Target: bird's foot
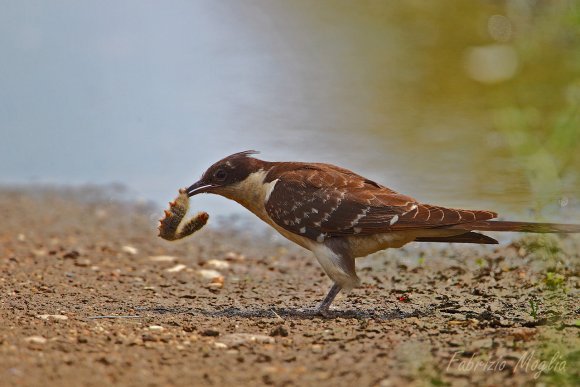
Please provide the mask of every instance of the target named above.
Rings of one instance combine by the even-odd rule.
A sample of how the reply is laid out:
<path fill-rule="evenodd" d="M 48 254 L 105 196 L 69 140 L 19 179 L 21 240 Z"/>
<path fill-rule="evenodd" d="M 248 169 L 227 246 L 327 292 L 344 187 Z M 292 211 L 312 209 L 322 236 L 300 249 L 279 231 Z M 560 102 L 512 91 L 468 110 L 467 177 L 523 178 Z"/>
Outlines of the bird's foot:
<path fill-rule="evenodd" d="M 325 309 L 321 304 L 316 310 L 316 314 L 325 318 L 330 318 L 332 317 L 332 313 L 327 306 Z"/>
<path fill-rule="evenodd" d="M 329 318 L 333 316 L 329 309 L 334 299 L 341 289 L 340 285 L 334 283 L 324 300 L 321 303 L 316 310 L 317 315 L 324 316 L 322 317 Z"/>

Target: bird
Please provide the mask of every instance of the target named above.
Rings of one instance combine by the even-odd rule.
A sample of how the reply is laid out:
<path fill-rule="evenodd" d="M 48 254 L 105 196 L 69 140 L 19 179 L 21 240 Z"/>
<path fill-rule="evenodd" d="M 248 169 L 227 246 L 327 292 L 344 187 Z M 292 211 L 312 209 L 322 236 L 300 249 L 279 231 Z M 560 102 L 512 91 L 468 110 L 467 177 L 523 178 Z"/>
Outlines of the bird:
<path fill-rule="evenodd" d="M 543 233 L 580 233 L 580 225 L 572 224 L 538 223 L 494 220 L 499 215 L 493 211 L 450 208 L 422 203 L 411 197 L 397 192 L 347 169 L 326 163 L 292 162 L 275 162 L 260 160 L 254 156 L 260 152 L 250 150 L 232 154 L 211 165 L 199 180 L 186 189 L 187 197 L 203 193 L 217 194 L 239 203 L 286 238 L 313 253 L 323 270 L 334 283 L 316 310 L 321 316 L 329 316 L 331 304 L 341 290 L 349 290 L 361 284 L 355 268 L 355 259 L 389 248 L 399 248 L 411 242 L 439 242 L 489 244 L 499 244 L 496 239 L 476 231 L 501 231 Z"/>

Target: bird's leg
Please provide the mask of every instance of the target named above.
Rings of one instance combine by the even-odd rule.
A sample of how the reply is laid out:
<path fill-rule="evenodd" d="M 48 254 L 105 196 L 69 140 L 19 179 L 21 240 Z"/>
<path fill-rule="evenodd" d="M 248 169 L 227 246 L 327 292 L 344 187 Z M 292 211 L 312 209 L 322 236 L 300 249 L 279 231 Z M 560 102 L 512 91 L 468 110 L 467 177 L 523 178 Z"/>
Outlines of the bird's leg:
<path fill-rule="evenodd" d="M 325 317 L 327 317 L 329 313 L 329 308 L 335 298 L 341 290 L 341 286 L 336 283 L 334 283 L 330 290 L 323 301 L 321 303 L 317 309 L 317 312 L 321 315 Z"/>

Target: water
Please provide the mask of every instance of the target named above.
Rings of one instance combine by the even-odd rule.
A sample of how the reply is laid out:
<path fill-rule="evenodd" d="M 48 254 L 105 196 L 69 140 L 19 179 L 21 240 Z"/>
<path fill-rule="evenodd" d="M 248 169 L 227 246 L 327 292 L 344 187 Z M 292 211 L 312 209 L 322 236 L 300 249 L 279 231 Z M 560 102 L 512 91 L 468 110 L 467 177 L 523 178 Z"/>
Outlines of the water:
<path fill-rule="evenodd" d="M 522 1 L 490 2 L 444 2 L 252 1 L 220 2 L 208 1 L 149 3 L 132 1 L 78 2 L 4 2 L 0 14 L 0 180 L 2 184 L 37 182 L 71 184 L 119 182 L 126 185 L 139 197 L 162 204 L 174 196 L 178 188 L 192 184 L 211 163 L 235 151 L 261 149 L 263 159 L 321 161 L 341 165 L 425 202 L 469 208 L 494 209 L 512 216 L 533 218 L 531 211 L 553 218 L 571 220 L 570 209 L 580 206 L 580 133 L 580 12 L 573 1 L 548 4 Z M 241 211 L 235 204 L 208 196 L 196 198 L 196 206 L 219 216 Z"/>

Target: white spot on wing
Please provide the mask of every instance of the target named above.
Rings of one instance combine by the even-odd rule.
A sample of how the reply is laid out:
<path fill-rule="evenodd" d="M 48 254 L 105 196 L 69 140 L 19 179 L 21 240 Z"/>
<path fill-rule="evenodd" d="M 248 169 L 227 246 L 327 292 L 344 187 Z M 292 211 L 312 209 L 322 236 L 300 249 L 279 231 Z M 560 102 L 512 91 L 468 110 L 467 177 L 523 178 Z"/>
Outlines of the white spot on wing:
<path fill-rule="evenodd" d="M 408 211 L 404 212 L 403 215 L 405 215 L 417 209 L 418 206 L 415 204 L 413 204 Z"/>
<path fill-rule="evenodd" d="M 399 217 L 400 216 L 396 215 L 392 217 L 389 223 L 391 224 L 389 225 L 392 225 L 396 223 L 399 219 Z"/>
<path fill-rule="evenodd" d="M 326 235 L 325 233 L 320 233 L 322 234 L 319 234 L 316 240 L 320 243 L 324 242 Z"/>
<path fill-rule="evenodd" d="M 269 183 L 265 183 L 264 185 L 265 195 L 264 199 L 264 203 L 267 203 L 276 184 L 279 180 L 280 179 L 276 179 Z"/>
<path fill-rule="evenodd" d="M 361 219 L 366 216 L 366 215 L 370 209 L 370 207 L 366 207 L 362 212 L 363 213 L 358 214 L 352 222 L 351 221 L 350 227 L 352 227 L 356 226 Z"/>
<path fill-rule="evenodd" d="M 304 234 L 306 231 L 306 227 L 303 227 L 299 229 L 300 233 Z"/>

